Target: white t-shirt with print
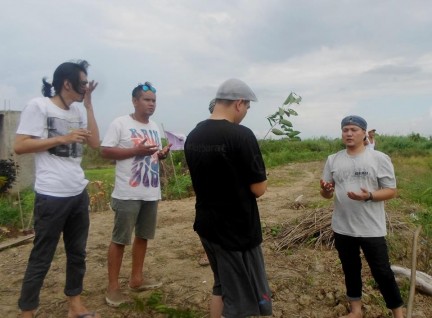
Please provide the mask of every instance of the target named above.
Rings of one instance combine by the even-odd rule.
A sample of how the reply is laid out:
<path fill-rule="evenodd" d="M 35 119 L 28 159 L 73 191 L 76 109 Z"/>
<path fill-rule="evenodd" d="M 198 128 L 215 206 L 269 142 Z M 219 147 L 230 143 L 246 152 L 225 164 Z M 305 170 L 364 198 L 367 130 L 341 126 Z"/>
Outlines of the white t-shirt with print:
<path fill-rule="evenodd" d="M 335 183 L 334 200 L 334 211 L 332 217 L 332 228 L 336 233 L 356 237 L 381 237 L 387 235 L 386 226 L 386 219 L 384 207 L 384 201 L 358 201 L 350 199 L 347 195 L 348 191 L 361 192 L 360 187 L 365 188 L 368 192 L 373 192 L 382 188 L 396 188 L 396 182 L 393 165 L 389 156 L 379 151 L 373 150 L 367 148 L 361 154 L 354 156 L 348 155 L 345 149 L 328 157 L 322 177 L 323 180 Z"/>
<path fill-rule="evenodd" d="M 35 153 L 35 161 L 36 177 L 34 189 L 38 193 L 60 197 L 67 197 L 80 194 L 85 188 L 88 182 L 85 178 L 83 170 L 80 165 L 82 160 L 83 146 L 80 142 L 66 145 L 60 145 L 45 151 Z M 75 103 L 71 105 L 69 110 L 62 109 L 57 106 L 47 97 L 40 97 L 30 100 L 22 112 L 19 125 L 16 134 L 28 135 L 38 138 L 45 139 L 61 135 L 67 135 L 71 130 L 87 127 L 87 118 L 82 107 Z"/>
<path fill-rule="evenodd" d="M 116 161 L 116 169 L 115 186 L 112 195 L 113 198 L 124 200 L 136 200 L 155 201 L 161 199 L 160 179 L 159 170 L 159 160 L 156 152 L 150 156 L 137 156 L 130 158 Z M 137 147 L 146 138 L 145 144 L 156 145 L 161 149 L 161 137 L 159 129 L 156 123 L 150 120 L 148 124 L 144 124 L 132 119 L 130 115 L 126 115 L 117 118 L 111 123 L 105 136 L 102 142 L 102 147 L 111 147 L 128 148 Z"/>

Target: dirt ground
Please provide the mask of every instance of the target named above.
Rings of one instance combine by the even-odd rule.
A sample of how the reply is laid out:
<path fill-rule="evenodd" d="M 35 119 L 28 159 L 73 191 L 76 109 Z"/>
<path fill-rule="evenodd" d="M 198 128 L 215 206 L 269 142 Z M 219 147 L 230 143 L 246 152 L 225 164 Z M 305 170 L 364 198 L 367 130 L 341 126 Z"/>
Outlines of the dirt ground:
<path fill-rule="evenodd" d="M 322 162 L 285 165 L 269 171 L 269 190 L 259 201 L 260 212 L 265 232 L 265 239 L 263 246 L 268 276 L 273 294 L 273 317 L 288 318 L 295 317 L 310 318 L 323 318 L 338 317 L 347 313 L 344 291 L 343 277 L 335 249 L 304 247 L 275 251 L 279 238 L 271 233 L 276 234 L 281 225 L 295 222 L 319 206 L 323 199 L 318 194 Z M 161 201 L 159 208 L 159 217 L 156 238 L 150 242 L 145 264 L 145 272 L 152 277 L 162 281 L 163 303 L 176 308 L 188 308 L 199 312 L 201 317 L 209 317 L 208 308 L 213 279 L 211 269 L 197 264 L 202 250 L 197 236 L 192 227 L 194 216 L 194 198 L 175 201 Z M 112 211 L 91 213 L 91 224 L 88 251 L 87 271 L 83 296 L 87 307 L 100 313 L 102 317 L 165 317 L 160 314 L 138 313 L 126 308 L 114 309 L 107 306 L 104 301 L 104 296 L 107 280 L 106 256 L 112 228 Z M 21 283 L 31 246 L 31 242 L 0 252 L 0 317 L 17 317 L 18 310 L 16 305 Z M 63 295 L 65 255 L 63 248 L 60 244 L 41 293 L 41 305 L 37 317 L 67 317 L 67 304 Z M 377 290 L 365 283 L 364 285 L 365 318 L 380 317 L 390 317 Z M 422 318 L 432 317 L 432 297 L 416 293 L 413 317 Z M 122 285 L 126 288 L 131 259 L 130 248 L 127 248 L 121 274 Z M 370 274 L 365 265 L 364 270 L 364 282 L 370 281 Z M 148 298 L 150 291 L 130 296 L 140 298 Z M 300 207 L 294 200 L 303 194 Z M 406 244 L 411 244 L 409 237 Z"/>

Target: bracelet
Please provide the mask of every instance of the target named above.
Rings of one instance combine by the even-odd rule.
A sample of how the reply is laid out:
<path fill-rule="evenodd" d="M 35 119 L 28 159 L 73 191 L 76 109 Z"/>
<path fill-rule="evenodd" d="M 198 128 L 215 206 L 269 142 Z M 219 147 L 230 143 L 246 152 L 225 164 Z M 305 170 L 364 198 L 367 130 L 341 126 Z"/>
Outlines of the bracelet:
<path fill-rule="evenodd" d="M 369 192 L 369 197 L 363 201 L 366 201 L 364 202 L 372 201 L 373 200 L 373 196 L 371 192 Z"/>

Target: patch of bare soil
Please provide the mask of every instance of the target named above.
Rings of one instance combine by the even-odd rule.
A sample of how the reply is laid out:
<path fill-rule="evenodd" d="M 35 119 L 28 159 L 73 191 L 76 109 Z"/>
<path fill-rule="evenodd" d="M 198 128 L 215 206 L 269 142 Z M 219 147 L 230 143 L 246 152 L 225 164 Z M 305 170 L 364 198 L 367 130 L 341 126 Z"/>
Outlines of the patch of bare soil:
<path fill-rule="evenodd" d="M 273 294 L 274 317 L 329 318 L 338 317 L 347 313 L 343 276 L 335 249 L 306 247 L 291 247 L 277 252 L 277 247 L 283 225 L 296 223 L 316 209 L 323 206 L 324 201 L 319 195 L 319 180 L 322 168 L 322 162 L 314 162 L 288 165 L 269 170 L 269 190 L 259 201 L 260 211 L 265 233 L 263 248 L 265 255 L 266 267 Z M 171 307 L 192 309 L 200 313 L 200 317 L 209 317 L 208 309 L 213 279 L 211 269 L 197 264 L 202 252 L 198 238 L 192 227 L 194 216 L 194 198 L 175 201 L 161 201 L 159 208 L 159 218 L 156 239 L 150 242 L 144 270 L 152 277 L 162 281 L 163 302 Z M 90 235 L 88 243 L 88 258 L 83 297 L 88 308 L 95 310 L 105 317 L 165 317 L 159 314 L 133 312 L 131 309 L 114 309 L 105 305 L 104 296 L 107 280 L 106 256 L 112 228 L 112 211 L 97 213 L 92 213 Z M 17 317 L 17 303 L 22 279 L 31 247 L 31 243 L 0 251 L 0 317 Z M 41 294 L 41 305 L 37 317 L 67 317 L 67 305 L 63 292 L 65 269 L 65 255 L 63 247 L 59 246 Z M 385 307 L 378 291 L 370 283 L 371 277 L 366 264 L 364 270 L 364 286 L 365 318 L 391 317 Z M 420 318 L 432 317 L 432 297 L 416 293 L 414 311 L 415 317 Z M 127 248 L 121 274 L 122 283 L 127 294 L 126 286 L 131 262 L 130 248 Z M 150 291 L 130 296 L 140 298 L 148 298 Z M 411 244 L 411 237 L 407 237 L 406 244 Z"/>

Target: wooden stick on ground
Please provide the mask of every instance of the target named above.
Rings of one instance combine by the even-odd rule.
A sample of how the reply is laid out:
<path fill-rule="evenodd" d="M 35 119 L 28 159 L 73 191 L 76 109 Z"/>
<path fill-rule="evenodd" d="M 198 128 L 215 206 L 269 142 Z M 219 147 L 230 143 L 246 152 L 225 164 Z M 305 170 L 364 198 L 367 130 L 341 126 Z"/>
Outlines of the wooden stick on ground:
<path fill-rule="evenodd" d="M 421 226 L 418 226 L 418 227 L 414 234 L 412 248 L 412 257 L 411 276 L 410 287 L 409 298 L 407 308 L 407 318 L 411 318 L 412 316 L 413 306 L 415 293 L 416 277 L 417 254 L 417 243 L 419 235 L 421 230 Z"/>
<path fill-rule="evenodd" d="M 34 236 L 34 234 L 30 234 L 23 237 L 19 237 L 15 239 L 8 241 L 4 243 L 0 244 L 0 251 L 4 250 L 8 248 L 16 246 L 29 240 L 33 238 Z"/>

